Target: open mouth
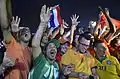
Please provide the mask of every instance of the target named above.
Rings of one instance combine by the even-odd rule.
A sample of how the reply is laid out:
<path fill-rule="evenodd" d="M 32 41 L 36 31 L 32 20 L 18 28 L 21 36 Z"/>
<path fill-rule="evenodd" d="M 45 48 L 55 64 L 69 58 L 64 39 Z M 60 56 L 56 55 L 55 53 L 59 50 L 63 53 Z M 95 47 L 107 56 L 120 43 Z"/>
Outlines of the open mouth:
<path fill-rule="evenodd" d="M 53 51 L 51 51 L 50 54 L 55 54 L 55 52 Z"/>
<path fill-rule="evenodd" d="M 29 34 L 25 34 L 25 37 L 29 36 L 27 35 Z"/>

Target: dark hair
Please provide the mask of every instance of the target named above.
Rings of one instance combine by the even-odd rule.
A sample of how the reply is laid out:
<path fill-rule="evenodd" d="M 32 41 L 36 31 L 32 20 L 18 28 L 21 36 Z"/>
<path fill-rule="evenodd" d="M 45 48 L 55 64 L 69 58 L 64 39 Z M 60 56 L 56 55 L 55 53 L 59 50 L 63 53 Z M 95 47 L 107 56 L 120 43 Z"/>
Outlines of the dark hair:
<path fill-rule="evenodd" d="M 93 47 L 98 47 L 96 46 L 100 43 L 104 43 L 105 42 L 99 39 L 96 39 L 93 43 Z"/>
<path fill-rule="evenodd" d="M 17 40 L 20 41 L 21 35 L 22 35 L 29 29 L 31 36 L 32 34 L 29 28 L 27 27 L 25 27 L 21 29 L 18 31 L 17 38 Z"/>
<path fill-rule="evenodd" d="M 31 47 L 32 47 L 32 41 L 35 34 L 33 33 L 31 33 L 31 40 L 30 38 L 28 46 Z"/>
<path fill-rule="evenodd" d="M 118 39 L 116 38 L 114 39 L 110 42 L 111 47 L 115 47 L 115 43 L 117 43 Z"/>
<path fill-rule="evenodd" d="M 69 43 L 71 42 L 67 41 L 63 43 L 60 43 L 60 45 L 63 45 L 67 43 L 69 45 L 71 44 Z"/>
<path fill-rule="evenodd" d="M 82 40 L 80 39 L 84 38 L 88 40 L 92 40 L 93 39 L 93 35 L 89 32 L 84 32 L 82 35 L 81 33 L 78 39 L 78 40 Z"/>

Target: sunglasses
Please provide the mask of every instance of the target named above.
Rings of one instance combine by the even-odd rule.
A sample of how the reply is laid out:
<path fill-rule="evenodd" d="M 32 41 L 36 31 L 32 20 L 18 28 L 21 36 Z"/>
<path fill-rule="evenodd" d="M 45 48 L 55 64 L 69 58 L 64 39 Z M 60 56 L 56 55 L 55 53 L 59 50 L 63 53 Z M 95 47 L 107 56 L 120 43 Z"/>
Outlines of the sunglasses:
<path fill-rule="evenodd" d="M 78 43 L 85 46 L 89 46 L 89 45 L 82 43 Z"/>

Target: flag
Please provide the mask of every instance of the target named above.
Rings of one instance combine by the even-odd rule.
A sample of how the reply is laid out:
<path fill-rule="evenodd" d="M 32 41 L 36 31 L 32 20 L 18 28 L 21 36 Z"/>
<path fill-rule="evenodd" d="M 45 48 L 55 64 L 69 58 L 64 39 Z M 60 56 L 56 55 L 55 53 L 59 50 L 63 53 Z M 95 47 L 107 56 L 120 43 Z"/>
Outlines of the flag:
<path fill-rule="evenodd" d="M 113 18 L 111 18 L 111 20 L 118 30 L 119 27 L 120 29 L 120 20 L 117 20 Z"/>
<path fill-rule="evenodd" d="M 58 27 L 58 26 L 62 24 L 62 19 L 60 13 L 60 7 L 58 6 L 56 6 L 55 9 L 51 10 L 51 14 L 50 21 L 48 23 L 48 28 L 52 28 L 51 27 L 54 29 Z"/>
<path fill-rule="evenodd" d="M 107 19 L 104 14 L 101 14 L 100 17 L 100 22 L 99 20 L 101 28 L 101 29 L 105 29 L 103 28 L 108 25 L 107 20 Z"/>
<path fill-rule="evenodd" d="M 108 26 L 109 25 L 106 18 L 104 14 L 100 16 L 100 24 L 102 29 L 106 26 Z M 117 20 L 113 18 L 111 18 L 112 23 L 116 26 L 116 29 L 120 28 L 120 20 Z"/>

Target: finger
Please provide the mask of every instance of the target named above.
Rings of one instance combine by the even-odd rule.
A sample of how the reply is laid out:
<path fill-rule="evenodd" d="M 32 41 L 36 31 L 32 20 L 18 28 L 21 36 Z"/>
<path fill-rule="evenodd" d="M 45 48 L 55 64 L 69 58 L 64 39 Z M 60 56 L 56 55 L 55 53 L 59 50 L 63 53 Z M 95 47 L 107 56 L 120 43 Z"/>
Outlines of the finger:
<path fill-rule="evenodd" d="M 18 17 L 19 16 L 16 16 L 15 23 L 17 23 Z"/>
<path fill-rule="evenodd" d="M 50 8 L 48 6 L 47 9 L 47 15 L 50 11 Z"/>
<path fill-rule="evenodd" d="M 12 21 L 14 21 L 14 17 L 12 17 Z"/>
<path fill-rule="evenodd" d="M 50 8 L 48 6 L 47 10 L 47 14 L 49 18 L 52 14 Z"/>
<path fill-rule="evenodd" d="M 64 18 L 62 21 L 63 25 L 64 23 Z"/>
<path fill-rule="evenodd" d="M 43 12 L 45 15 L 46 11 L 46 5 L 44 5 L 43 8 Z"/>
<path fill-rule="evenodd" d="M 41 12 L 42 13 L 43 13 L 43 9 L 44 9 L 42 5 Z"/>
<path fill-rule="evenodd" d="M 43 5 L 41 10 L 41 14 L 45 13 L 45 9 L 46 5 Z"/>
<path fill-rule="evenodd" d="M 74 66 L 72 64 L 68 66 L 71 68 Z"/>
<path fill-rule="evenodd" d="M 74 14 L 73 16 L 72 14 L 73 20 L 75 18 Z"/>
<path fill-rule="evenodd" d="M 19 26 L 21 18 L 18 18 L 18 21 L 17 23 Z"/>
<path fill-rule="evenodd" d="M 75 13 L 75 17 L 76 19 L 76 15 Z"/>
<path fill-rule="evenodd" d="M 64 22 L 65 26 L 70 26 L 65 22 Z"/>
<path fill-rule="evenodd" d="M 79 15 L 78 15 L 76 19 L 80 18 L 79 17 Z"/>
<path fill-rule="evenodd" d="M 50 10 L 52 10 L 52 7 L 50 7 Z"/>
<path fill-rule="evenodd" d="M 72 19 L 74 18 L 70 17 L 71 20 L 74 20 Z"/>
<path fill-rule="evenodd" d="M 81 21 L 76 22 L 79 24 L 80 22 Z"/>

